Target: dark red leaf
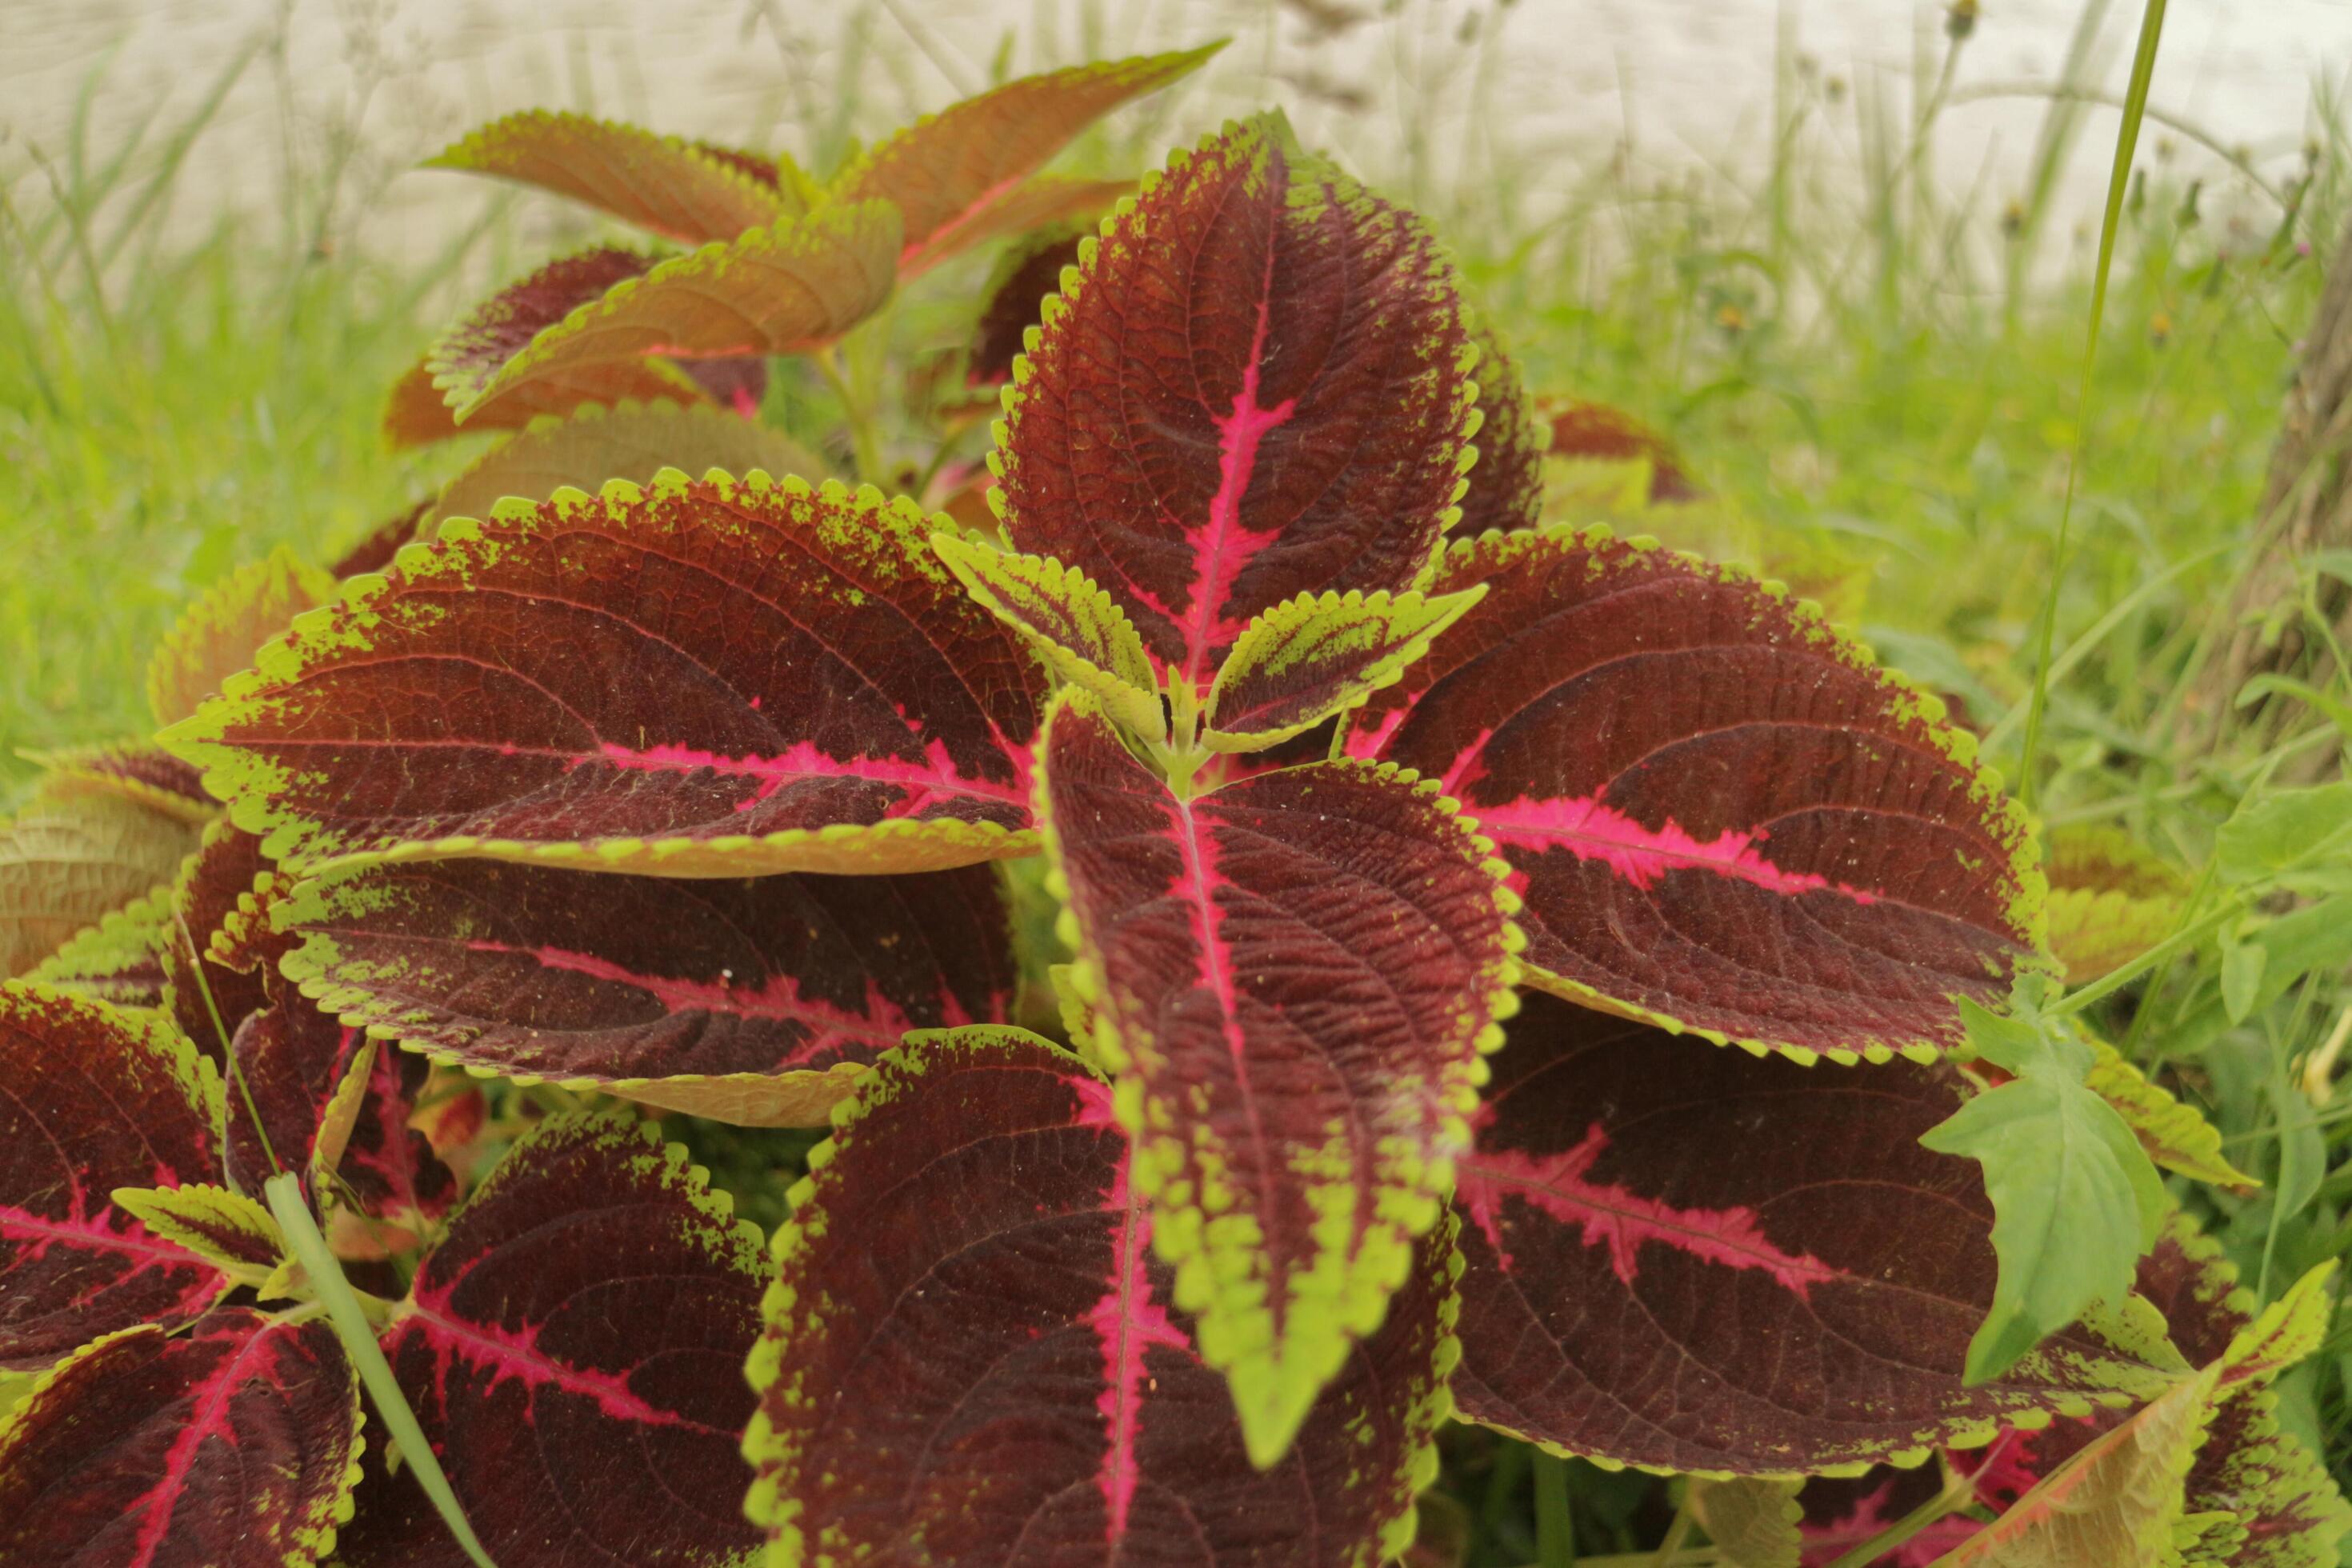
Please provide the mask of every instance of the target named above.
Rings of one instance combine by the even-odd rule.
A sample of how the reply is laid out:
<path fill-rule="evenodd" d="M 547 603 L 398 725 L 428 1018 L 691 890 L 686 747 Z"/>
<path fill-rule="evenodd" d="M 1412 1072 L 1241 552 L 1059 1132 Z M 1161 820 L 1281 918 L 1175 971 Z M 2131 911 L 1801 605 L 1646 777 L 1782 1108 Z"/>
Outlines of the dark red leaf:
<path fill-rule="evenodd" d="M 762 357 L 732 357 L 729 358 L 680 359 L 675 363 L 711 401 L 746 419 L 757 418 L 769 382 L 768 360 Z"/>
<path fill-rule="evenodd" d="M 639 278 L 653 268 L 657 258 L 628 248 L 600 246 L 558 260 L 496 294 L 446 335 L 428 354 L 425 365 L 452 409 L 469 404 L 499 371 L 544 331 L 562 321 L 576 310 L 604 298 L 616 284 Z M 521 416 L 567 413 L 585 401 L 611 405 L 624 398 L 679 400 L 696 395 L 691 380 L 665 359 L 632 357 L 578 366 L 565 374 L 542 376 L 468 411 L 461 427 L 471 428 L 487 417 L 498 425 Z"/>
<path fill-rule="evenodd" d="M 1833 1070 L 1713 1047 L 1535 994 L 1511 1026 L 1455 1189 L 1465 1260 L 1456 1399 L 1464 1415 L 1573 1453 L 1665 1469 L 1760 1474 L 1802 1472 L 1989 1438 L 1997 1422 L 2026 1413 L 2085 1413 L 2096 1399 L 2154 1392 L 2168 1372 L 2085 1327 L 2067 1330 L 2003 1378 L 1970 1388 L 1961 1381 L 1967 1345 L 1992 1298 L 1991 1209 L 1974 1163 L 1927 1152 L 1917 1141 L 1961 1101 L 1953 1070 L 1903 1063 Z"/>
<path fill-rule="evenodd" d="M 1644 459 L 1653 467 L 1648 500 L 1654 503 L 1692 500 L 1705 494 L 1682 470 L 1678 455 L 1664 437 L 1621 409 L 1602 403 L 1564 398 L 1549 403 L 1542 412 L 1549 427 L 1549 453 L 1555 457 L 1612 460 Z"/>
<path fill-rule="evenodd" d="M 357 1379 L 331 1327 L 321 1319 L 291 1325 L 241 1308 L 212 1311 L 179 1338 L 152 1324 L 132 1327 L 89 1344 L 34 1391 L 0 1432 L 0 1561 L 27 1568 L 305 1568 L 329 1555 L 349 1508 L 362 1444 Z"/>
<path fill-rule="evenodd" d="M 278 1170 L 298 1173 L 306 1192 L 315 1192 L 316 1178 L 337 1164 L 358 1108 L 361 1085 L 350 1082 L 353 1073 L 373 1066 L 361 1058 L 373 1048 L 362 1032 L 314 1007 L 291 986 L 271 976 L 267 989 L 270 1003 L 238 1025 L 231 1051 L 242 1086 L 228 1094 L 224 1168 L 231 1184 L 254 1196 Z"/>
<path fill-rule="evenodd" d="M 1276 121 L 1256 120 L 1177 157 L 1087 250 L 1076 286 L 1050 310 L 998 452 L 1013 547 L 1076 567 L 1118 599 L 1161 666 L 1203 688 L 1252 616 L 1306 592 L 1413 587 L 1453 515 L 1472 405 L 1466 338 L 1450 270 L 1417 218 L 1368 194 L 1330 164 L 1298 153 Z"/>
<path fill-rule="evenodd" d="M 178 1028 L 207 1057 L 218 1064 L 244 1020 L 266 1005 L 265 976 L 259 964 L 248 962 L 234 966 L 223 963 L 212 949 L 212 938 L 236 918 L 241 901 L 251 898 L 271 866 L 257 837 L 222 818 L 206 830 L 197 852 L 184 868 L 173 891 L 172 919 L 163 952 L 170 1013 Z"/>
<path fill-rule="evenodd" d="M 1477 385 L 1480 426 L 1474 441 L 1479 454 L 1460 504 L 1461 517 L 1454 528 L 1464 536 L 1535 527 L 1540 520 L 1544 492 L 1543 460 L 1547 433 L 1539 429 L 1534 407 L 1517 369 L 1489 324 L 1482 321 L 1471 335 L 1480 353 L 1473 374 Z"/>
<path fill-rule="evenodd" d="M 1286 1455 L 1269 1470 L 1252 1466 L 1222 1379 L 1201 1356 L 1202 1325 L 1174 1305 L 1175 1278 L 1151 1247 L 1151 1215 L 1135 1192 L 1108 1087 L 1073 1057 L 1014 1030 L 921 1036 L 869 1074 L 777 1244 L 781 1282 L 769 1297 L 770 1325 L 751 1363 L 762 1399 L 745 1445 L 760 1472 L 750 1509 L 782 1542 L 782 1561 L 986 1563 L 1355 1563 L 1389 1558 L 1411 1540 L 1413 1494 L 1433 1475 L 1452 1263 L 1444 1226 L 1422 1242 L 1380 1331 L 1350 1349 Z"/>
<path fill-rule="evenodd" d="M 1064 231 L 1040 237 L 1013 252 L 990 285 L 966 367 L 968 385 L 992 386 L 1013 379 L 1014 359 L 1024 352 L 1025 331 L 1039 324 L 1044 300 L 1058 291 L 1063 270 L 1078 263 L 1084 234 Z"/>
<path fill-rule="evenodd" d="M 784 875 L 749 880 L 678 881 L 473 860 L 335 872 L 304 884 L 278 917 L 302 942 L 285 967 L 321 1005 L 443 1061 L 511 1077 L 546 1078 L 704 1114 L 720 1114 L 710 1098 L 771 1096 L 769 1121 L 820 1124 L 854 1074 L 912 1029 L 1005 1019 L 1017 977 L 1003 897 L 992 867 L 881 879 Z"/>
<path fill-rule="evenodd" d="M 1801 607 L 1726 571 L 1592 532 L 1551 530 L 1459 542 L 1448 550 L 1432 593 L 1488 585 L 1486 597 L 1354 718 L 1349 753 L 1395 761 L 1443 782 L 1508 860 L 1525 909 L 1531 980 L 1570 996 L 1700 1033 L 1838 1059 L 1929 1054 L 1959 1042 L 1956 995 L 1995 1001 L 2035 950 L 2044 887 L 2022 817 L 1973 763 L 1973 742 L 1941 723 L 1938 704 L 1888 675 Z"/>
<path fill-rule="evenodd" d="M 162 1021 L 35 984 L 11 982 L 0 986 L 0 1371 L 44 1367 L 94 1337 L 146 1321 L 173 1327 L 196 1317 L 227 1287 L 225 1276 L 192 1253 L 154 1237 L 110 1200 L 117 1187 L 168 1187 L 218 1180 L 220 1086 L 215 1071 Z"/>
<path fill-rule="evenodd" d="M 1118 1074 L 1122 1111 L 1143 1142 L 1136 1178 L 1177 1272 L 1177 1303 L 1203 1317 L 1203 1358 L 1231 1374 L 1254 1454 L 1270 1464 L 1353 1342 L 1378 1327 L 1388 1295 L 1405 1279 L 1412 1241 L 1436 1221 L 1454 1158 L 1465 1150 L 1481 1045 L 1491 1048 L 1509 1000 L 1511 928 L 1490 867 L 1439 795 L 1391 772 L 1341 761 L 1257 774 L 1188 801 L 1129 755 L 1093 700 L 1071 689 L 1058 700 L 1043 749 L 1052 843 L 1068 889 L 1081 994 L 1097 1007 L 1094 1044 Z"/>
<path fill-rule="evenodd" d="M 337 1173 L 338 1195 L 356 1201 L 360 1219 L 337 1239 L 377 1255 L 406 1251 L 451 1209 L 458 1195 L 457 1176 L 436 1152 L 429 1137 L 411 1124 L 432 1069 L 425 1058 L 385 1047 L 376 1053 Z M 478 1090 L 461 1097 L 477 1114 L 481 1104 Z"/>
<path fill-rule="evenodd" d="M 654 1129 L 610 1118 L 565 1117 L 544 1124 L 517 1146 L 451 1221 L 382 1339 L 386 1354 L 476 1532 L 499 1568 L 572 1568 L 581 1563 L 720 1563 L 743 1560 L 759 1540 L 741 1510 L 751 1476 L 738 1446 L 754 1402 L 741 1369 L 758 1331 L 762 1260 L 757 1228 L 735 1223 L 675 1146 L 664 1150 Z M 436 1568 L 467 1562 L 411 1475 L 369 1471 L 341 1557 L 352 1568 Z"/>
<path fill-rule="evenodd" d="M 956 866 L 1030 849 L 1028 772 L 1045 677 L 1016 636 L 968 599 L 928 548 L 929 525 L 912 506 L 796 481 L 688 481 L 673 471 L 646 489 L 614 480 L 598 500 L 571 492 L 537 505 L 514 504 L 488 523 L 452 521 L 431 548 L 410 552 L 383 578 L 354 579 L 342 600 L 264 651 L 262 667 L 169 735 L 278 857 L 310 868 L 335 857 L 479 856 L 673 875 L 735 877 L 782 870 L 898 871 Z"/>

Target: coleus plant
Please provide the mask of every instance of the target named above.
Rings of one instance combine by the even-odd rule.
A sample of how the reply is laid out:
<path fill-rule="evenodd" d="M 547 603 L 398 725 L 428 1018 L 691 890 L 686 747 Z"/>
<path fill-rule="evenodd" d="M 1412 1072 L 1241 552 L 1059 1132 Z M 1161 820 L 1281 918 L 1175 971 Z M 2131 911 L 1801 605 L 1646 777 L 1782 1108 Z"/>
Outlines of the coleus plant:
<path fill-rule="evenodd" d="M 699 250 L 664 262 L 607 247 L 555 263 L 478 310 L 394 394 L 394 439 L 515 432 L 341 563 L 341 582 L 281 561 L 226 584 L 167 647 L 154 689 L 163 745 L 58 760 L 52 794 L 173 821 L 182 868 L 7 989 L 0 1085 L 0 1365 L 30 1374 L 0 1427 L 0 1540 L 29 1563 L 459 1563 L 827 1562 L 1373 1562 L 1405 1552 L 1450 1417 L 1571 1455 L 1771 1492 L 1748 1522 L 1832 1529 L 1885 1498 L 1786 1499 L 1791 1477 L 1879 1478 L 2035 1433 L 2036 1489 L 2109 1488 L 2133 1506 L 2116 1562 L 2317 1563 L 2343 1510 L 2261 1402 L 2263 1380 L 2309 1345 L 2310 1289 L 2255 1325 L 2182 1307 L 2202 1244 L 2166 1217 L 2147 1157 L 2202 1180 L 2241 1182 L 2201 1120 L 2043 1005 L 2045 882 L 2029 826 L 1940 707 L 1776 586 L 1606 530 L 1543 523 L 1542 454 L 1622 420 L 1538 416 L 1421 220 L 1300 147 L 1278 115 L 1226 127 L 1132 191 L 1036 174 L 1084 123 L 1200 63 L 1194 53 L 1024 79 L 917 124 L 826 179 L 748 154 L 559 115 L 501 121 L 439 161 L 557 190 Z M 971 384 L 1001 386 L 1005 415 L 966 523 L 840 480 L 755 420 L 770 358 L 823 352 L 955 250 L 1028 231 L 982 310 Z M 675 1111 L 758 1127 L 822 1127 L 770 1256 L 652 1121 Z M 2088 1171 L 2113 1266 L 2034 1276 L 2014 1143 L 2048 1135 Z M 1693 1495 L 1728 1552 L 1739 1491 Z M 1015 910 L 1040 893 L 1058 907 L 1058 946 Z M 1096 234 L 1075 242 L 1051 226 L 1118 199 Z M 2154 1436 L 2162 1455 L 2135 1469 L 2094 1459 Z M 2035 1512 L 1983 1535 L 2038 1541 Z"/>

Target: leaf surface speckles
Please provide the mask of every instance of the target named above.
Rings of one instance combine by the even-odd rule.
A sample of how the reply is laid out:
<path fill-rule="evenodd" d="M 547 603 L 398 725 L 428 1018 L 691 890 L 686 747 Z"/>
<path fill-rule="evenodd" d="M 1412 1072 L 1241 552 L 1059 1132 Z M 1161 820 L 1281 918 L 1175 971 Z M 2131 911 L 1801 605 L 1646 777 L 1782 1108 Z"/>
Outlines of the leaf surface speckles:
<path fill-rule="evenodd" d="M 988 1565 L 1136 1563 L 1181 1542 L 1189 1563 L 1368 1564 L 1390 1559 L 1410 1541 L 1413 1494 L 1433 1479 L 1452 1309 L 1450 1237 L 1443 1225 L 1420 1243 L 1380 1331 L 1350 1348 L 1286 1454 L 1267 1470 L 1252 1466 L 1223 1378 L 1202 1360 L 1199 1322 L 1174 1303 L 1172 1271 L 1152 1253 L 1150 1211 L 1136 1192 L 1108 1086 L 1068 1054 L 1012 1029 L 919 1035 L 868 1075 L 777 1240 L 778 1270 L 750 1372 L 761 1394 L 744 1446 L 758 1471 L 749 1510 L 778 1540 L 782 1560 L 814 1564 L 863 1560 Z"/>
<path fill-rule="evenodd" d="M 1291 144 L 1279 121 L 1260 119 L 1179 156 L 1087 247 L 1074 288 L 1049 307 L 997 449 L 1013 546 L 1078 568 L 1121 604 L 1162 668 L 1202 689 L 1254 616 L 1301 594 L 1413 587 L 1454 510 L 1473 418 L 1468 343 L 1450 270 L 1420 222 Z"/>
<path fill-rule="evenodd" d="M 0 987 L 0 1371 L 44 1367 L 97 1336 L 149 1321 L 170 1328 L 195 1318 L 227 1287 L 224 1275 L 186 1248 L 154 1236 L 111 1200 L 115 1189 L 165 1187 L 217 1180 L 220 1083 L 213 1068 L 163 1021 L 37 985 L 15 982 Z"/>
<path fill-rule="evenodd" d="M 277 914 L 301 942 L 285 967 L 322 1006 L 445 1061 L 515 1077 L 548 1079 L 713 1114 L 685 1100 L 766 1089 L 772 1121 L 818 1123 L 855 1074 L 912 1029 L 1000 1021 L 1009 1014 L 1016 977 L 1006 909 L 995 873 L 986 866 L 881 879 L 784 875 L 747 880 L 677 881 L 473 860 L 335 871 L 303 885 Z"/>
<path fill-rule="evenodd" d="M 1932 700 L 1902 685 L 1796 605 L 1738 576 L 1594 531 L 1548 530 L 1459 542 L 1448 550 L 1431 592 L 1487 586 L 1486 597 L 1352 719 L 1348 752 L 1400 763 L 1442 782 L 1508 861 L 1525 908 L 1530 980 L 1578 1000 L 1725 1038 L 1843 1061 L 1939 1052 L 1961 1041 L 1956 997 L 2000 998 L 2033 958 L 2045 889 L 2024 824 Z"/>
<path fill-rule="evenodd" d="M 1991 1295 L 1990 1208 L 1973 1163 L 1926 1151 L 1916 1140 L 1960 1102 L 1953 1069 L 1904 1063 L 1833 1069 L 1729 1051 L 1536 994 L 1510 1026 L 1455 1192 L 1465 1260 L 1457 1401 L 1464 1415 L 1571 1453 L 1670 1470 L 1781 1475 L 1921 1452 L 1939 1442 L 1982 1440 L 2003 1419 L 2088 1412 L 2095 1399 L 2145 1394 L 2163 1386 L 2169 1373 L 2121 1331 L 2068 1329 L 2006 1376 L 1975 1387 L 1961 1379 L 1967 1347 Z"/>
<path fill-rule="evenodd" d="M 1176 1302 L 1200 1315 L 1202 1359 L 1229 1373 L 1252 1453 L 1265 1464 L 1277 1458 L 1351 1342 L 1372 1331 L 1406 1273 L 1413 1241 L 1435 1224 L 1455 1157 L 1465 1150 L 1481 1047 L 1508 1004 L 1514 931 L 1492 867 L 1436 792 L 1388 770 L 1342 761 L 1259 773 L 1191 799 L 1181 798 L 1131 756 L 1093 700 L 1066 690 L 1042 745 L 1051 843 L 1066 884 L 1087 990 L 1098 995 L 1094 1047 L 1118 1075 L 1121 1114 L 1139 1139 L 1137 1185 L 1150 1201 L 1158 1247 L 1176 1267 Z"/>
<path fill-rule="evenodd" d="M 586 1561 L 723 1565 L 743 1561 L 758 1542 L 741 1510 L 750 1475 L 737 1447 L 753 1401 L 740 1371 L 758 1329 L 761 1268 L 757 1229 L 734 1221 L 677 1149 L 622 1118 L 568 1117 L 546 1122 L 520 1143 L 455 1215 L 382 1338 L 387 1358 L 485 1548 L 500 1568 L 566 1568 Z M 341 1558 L 352 1568 L 439 1568 L 467 1562 L 411 1475 L 369 1469 Z"/>
<path fill-rule="evenodd" d="M 446 524 L 436 544 L 404 549 L 384 579 L 362 579 L 265 652 L 259 669 L 165 738 L 201 766 L 274 855 L 310 868 L 340 858 L 480 857 L 665 875 L 736 877 L 786 870 L 898 871 L 960 866 L 1030 849 L 1028 772 L 1045 674 L 1018 638 L 965 596 L 929 550 L 927 525 L 911 507 L 831 485 L 692 480 L 669 471 L 646 489 L 614 480 L 598 499 L 566 491 L 540 505 L 503 507 L 490 522 Z"/>
<path fill-rule="evenodd" d="M 22 1564 L 138 1564 L 142 1568 L 308 1568 L 330 1553 L 349 1506 L 362 1441 L 357 1378 L 331 1329 L 322 1319 L 290 1324 L 243 1308 L 212 1311 L 179 1338 L 146 1324 L 94 1340 L 45 1378 L 0 1427 L 0 1560 Z"/>

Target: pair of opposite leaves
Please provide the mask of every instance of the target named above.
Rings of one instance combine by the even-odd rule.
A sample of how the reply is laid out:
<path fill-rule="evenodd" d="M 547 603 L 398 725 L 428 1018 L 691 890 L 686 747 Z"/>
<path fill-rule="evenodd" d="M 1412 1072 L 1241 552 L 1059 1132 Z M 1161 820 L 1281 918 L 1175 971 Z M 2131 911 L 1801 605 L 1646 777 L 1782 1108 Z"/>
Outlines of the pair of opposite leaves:
<path fill-rule="evenodd" d="M 934 542 L 911 506 L 792 481 L 662 479 L 456 521 L 296 626 L 169 740 L 274 855 L 314 877 L 289 972 L 345 1016 L 480 1067 L 512 1070 L 518 1033 L 554 1057 L 522 1069 L 600 1082 L 650 1077 L 594 1057 L 700 1019 L 791 1015 L 791 988 L 739 997 L 726 971 L 646 973 L 643 918 L 614 921 L 610 952 L 502 934 L 500 963 L 593 981 L 646 1022 L 553 1040 L 473 1016 L 483 957 L 461 874 L 411 876 L 399 861 L 509 860 L 556 905 L 655 906 L 659 878 L 916 871 L 1052 847 L 1069 888 L 1079 973 L 1180 1307 L 1200 1313 L 1202 1354 L 1232 1375 L 1255 1453 L 1278 1456 L 1350 1346 L 1378 1325 L 1449 1192 L 1517 962 L 1528 982 L 1632 1016 L 1807 1060 L 1930 1057 L 1959 1037 L 1952 995 L 1999 996 L 2036 945 L 2040 882 L 2019 820 L 1926 700 L 1774 593 L 1660 551 L 1555 530 L 1444 542 L 1477 423 L 1473 361 L 1449 272 L 1419 223 L 1255 123 L 1184 154 L 1104 226 L 1016 376 L 999 452 L 1010 543 L 1058 567 Z M 1349 704 L 1342 758 L 1291 769 L 1222 761 L 1220 787 L 1181 796 L 1129 750 L 1120 730 L 1182 750 L 1145 692 L 1166 687 L 1180 715 L 1209 697 L 1212 738 L 1255 745 Z M 1015 616 L 1017 633 L 961 591 L 942 552 Z M 755 1079 L 789 1065 L 735 1056 L 723 1070 Z M 1055 698 L 1032 648 L 1041 639 L 1067 683 Z"/>
<path fill-rule="evenodd" d="M 622 247 L 600 246 L 563 258 L 493 296 L 445 336 L 395 388 L 385 421 L 395 445 L 414 445 L 478 429 L 514 429 L 590 403 L 710 401 L 752 410 L 764 386 L 764 358 L 820 350 L 881 309 L 898 284 L 978 244 L 1100 211 L 1130 187 L 1129 183 L 1040 175 L 1036 171 L 1104 114 L 1192 72 L 1223 45 L 1074 68 L 1011 81 L 898 131 L 821 184 L 792 163 L 570 114 L 521 113 L 481 128 L 427 165 L 488 174 L 559 193 L 697 250 L 666 259 Z"/>

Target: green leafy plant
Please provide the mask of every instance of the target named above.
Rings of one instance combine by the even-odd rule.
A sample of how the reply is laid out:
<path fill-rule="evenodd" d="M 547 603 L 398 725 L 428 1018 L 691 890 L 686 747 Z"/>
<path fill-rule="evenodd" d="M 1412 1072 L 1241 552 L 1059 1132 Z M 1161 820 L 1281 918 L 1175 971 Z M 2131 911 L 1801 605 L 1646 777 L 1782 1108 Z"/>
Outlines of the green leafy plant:
<path fill-rule="evenodd" d="M 2088 1529 L 2131 1562 L 2319 1562 L 2348 1516 L 2276 1415 L 2270 1385 L 2320 1339 L 2322 1275 L 2257 1314 L 2156 1173 L 2242 1185 L 2212 1130 L 2074 1020 L 2169 952 L 2230 931 L 2242 1018 L 2278 973 L 2271 893 L 2338 899 L 2339 796 L 2273 796 L 2224 836 L 2221 903 L 2058 998 L 2036 836 L 1944 707 L 1783 587 L 1571 515 L 1603 483 L 1624 510 L 1680 524 L 1706 500 L 1664 441 L 1605 406 L 1533 404 L 1428 227 L 1264 117 L 1224 127 L 1134 186 L 1039 173 L 1087 122 L 1199 66 L 1208 50 L 1026 78 L 915 124 L 830 174 L 568 115 L 499 121 L 436 163 L 551 189 L 695 250 L 668 258 L 604 245 L 547 265 L 473 311 L 393 392 L 387 433 L 411 446 L 489 429 L 500 442 L 323 574 L 279 558 L 228 579 L 158 652 L 155 742 L 52 759 L 43 805 L 131 853 L 21 855 L 24 959 L 0 1017 L 0 1369 L 35 1374 L 0 1422 L 0 1547 L 36 1563 L 368 1563 L 1123 1561 L 1178 1541 L 1200 1562 L 1370 1563 L 1405 1552 L 1450 1419 L 1535 1445 L 1545 1539 L 1565 1536 L 1564 1456 L 1694 1479 L 1665 1552 L 1700 1526 L 1721 1552 L 1955 1551 L 1959 1561 L 2076 1561 L 2052 1537 Z M 903 288 L 992 241 L 1006 242 L 954 396 L 920 393 L 941 437 L 927 471 L 894 466 L 893 426 L 845 366 Z M 814 1129 L 768 1253 L 660 1121 Z M 834 395 L 856 488 L 761 416 L 772 378 L 808 372 Z M 1004 409 L 985 473 L 957 468 L 952 442 L 992 395 Z"/>

